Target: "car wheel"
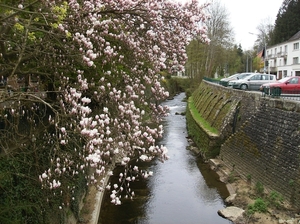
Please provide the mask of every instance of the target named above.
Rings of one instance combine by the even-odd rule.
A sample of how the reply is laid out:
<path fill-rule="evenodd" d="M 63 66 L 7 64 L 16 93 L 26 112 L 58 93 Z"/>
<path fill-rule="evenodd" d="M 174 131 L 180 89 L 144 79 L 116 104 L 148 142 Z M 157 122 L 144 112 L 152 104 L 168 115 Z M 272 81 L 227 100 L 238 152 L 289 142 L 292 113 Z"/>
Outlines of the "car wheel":
<path fill-rule="evenodd" d="M 248 88 L 249 87 L 245 84 L 242 84 L 240 88 L 243 90 L 247 90 Z"/>

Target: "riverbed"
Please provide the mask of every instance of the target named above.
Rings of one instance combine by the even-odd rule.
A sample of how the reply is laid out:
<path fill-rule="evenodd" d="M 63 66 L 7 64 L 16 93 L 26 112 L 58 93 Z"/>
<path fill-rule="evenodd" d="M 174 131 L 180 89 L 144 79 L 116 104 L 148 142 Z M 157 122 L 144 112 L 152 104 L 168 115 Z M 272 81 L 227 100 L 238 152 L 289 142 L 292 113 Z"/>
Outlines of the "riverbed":
<path fill-rule="evenodd" d="M 210 169 L 208 164 L 204 163 L 200 157 L 194 152 L 189 150 L 188 132 L 187 134 L 186 120 L 184 115 L 186 108 L 185 94 L 181 93 L 165 103 L 170 107 L 170 115 L 163 121 L 165 133 L 159 144 L 165 145 L 169 151 L 169 159 L 163 163 L 159 161 L 155 161 L 148 163 L 139 163 L 139 167 L 153 171 L 154 175 L 148 179 L 144 179 L 134 182 L 131 186 L 137 196 L 132 199 L 123 199 L 121 205 L 117 206 L 110 203 L 109 194 L 106 194 L 99 218 L 99 224 L 123 224 L 127 223 L 148 224 L 228 224 L 232 222 L 221 217 L 216 212 L 225 207 L 224 200 L 229 194 L 224 183 L 220 182 L 217 175 Z"/>

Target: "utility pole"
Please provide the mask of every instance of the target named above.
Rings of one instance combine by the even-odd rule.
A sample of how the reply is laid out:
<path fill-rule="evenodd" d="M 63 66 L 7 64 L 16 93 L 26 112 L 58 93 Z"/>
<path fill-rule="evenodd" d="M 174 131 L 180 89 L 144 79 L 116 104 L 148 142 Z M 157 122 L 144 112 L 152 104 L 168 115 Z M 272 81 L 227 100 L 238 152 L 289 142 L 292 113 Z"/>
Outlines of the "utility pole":
<path fill-rule="evenodd" d="M 252 66 L 253 62 L 252 64 L 252 57 L 250 53 L 249 55 L 249 51 L 244 52 L 246 53 L 247 57 L 246 61 L 247 59 L 246 64 L 246 72 L 252 72 Z M 251 60 L 250 61 L 251 63 L 249 64 L 248 62 L 249 58 L 249 56 Z"/>

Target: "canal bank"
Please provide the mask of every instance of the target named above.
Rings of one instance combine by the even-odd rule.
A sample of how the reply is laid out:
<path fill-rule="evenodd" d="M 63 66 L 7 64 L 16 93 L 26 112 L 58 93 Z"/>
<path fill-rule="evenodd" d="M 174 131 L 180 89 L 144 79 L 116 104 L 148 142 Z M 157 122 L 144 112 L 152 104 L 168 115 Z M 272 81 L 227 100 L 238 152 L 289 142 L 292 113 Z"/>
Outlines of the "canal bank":
<path fill-rule="evenodd" d="M 239 175 L 233 176 L 232 173 L 232 169 L 227 167 L 221 160 L 217 160 L 210 164 L 210 169 L 219 175 L 220 181 L 224 182 L 231 196 L 235 195 L 234 199 L 226 205 L 222 205 L 222 208 L 233 205 L 242 208 L 246 209 L 249 204 L 254 203 L 253 194 L 254 196 L 254 187 L 250 184 L 242 179 Z M 87 223 L 96 224 L 98 221 L 98 216 L 95 214 L 99 214 L 101 207 L 101 199 L 103 199 L 103 194 L 98 192 L 95 188 L 91 187 L 84 201 L 81 214 L 82 219 L 80 223 Z M 280 211 L 268 210 L 266 214 L 258 213 L 252 216 L 252 221 L 250 222 L 245 219 L 243 223 L 277 224 L 281 219 L 281 223 L 285 223 L 284 220 L 289 221 L 296 215 L 288 210 Z M 199 149 L 193 145 L 193 140 L 188 142 L 189 149 L 196 152 L 189 155 L 189 150 L 185 150 L 185 147 L 181 146 L 180 152 L 187 152 L 189 160 L 195 162 L 194 158 L 200 159 L 198 155 Z M 184 118 L 184 116 L 181 116 L 182 112 L 181 110 L 177 110 L 178 105 L 174 105 L 173 110 L 171 113 L 171 119 Z M 137 196 L 134 200 L 139 203 L 143 198 L 147 199 L 145 204 L 149 204 L 149 197 L 143 196 L 144 191 L 140 191 Z M 181 130 L 180 135 L 184 136 L 185 140 L 189 140 L 185 132 Z M 220 218 L 217 213 L 219 208 L 213 210 L 213 216 Z M 140 213 L 140 217 L 145 218 L 145 212 Z M 123 223 L 134 223 L 131 218 L 131 222 L 120 222 Z M 168 202 L 168 198 L 160 203 Z M 175 151 L 171 157 L 176 157 Z M 128 204 L 129 212 L 132 208 Z M 105 222 L 108 223 L 121 223 L 119 222 Z M 173 171 L 167 169 L 169 174 Z M 199 177 L 193 177 L 193 179 L 199 179 Z M 174 134 L 172 139 L 177 138 Z M 168 182 L 173 182 L 174 186 L 174 179 Z M 162 169 L 165 164 L 161 164 Z M 204 172 L 208 172 L 206 167 Z M 180 195 L 182 191 L 177 191 Z M 199 189 L 203 188 L 200 184 Z M 134 222 L 138 224 L 143 222 Z M 167 182 L 162 180 L 159 182 Z M 159 224 L 163 222 L 155 222 Z M 165 189 L 160 190 L 165 192 Z M 143 195 L 139 198 L 138 195 Z M 209 182 L 206 179 L 205 182 Z M 114 206 L 115 208 L 119 206 Z M 151 223 L 150 221 L 146 223 Z"/>
<path fill-rule="evenodd" d="M 238 184 L 244 195 L 243 201 L 249 201 L 249 203 L 238 203 L 243 208 L 247 209 L 253 201 L 248 198 L 256 200 L 262 198 L 268 206 L 268 220 L 272 219 L 272 222 L 261 222 L 264 223 L 280 223 L 285 223 L 285 219 L 289 220 L 294 219 L 293 223 L 298 223 L 299 217 L 299 200 L 300 193 L 298 189 L 300 185 L 299 176 L 300 167 L 299 160 L 300 146 L 299 129 L 300 103 L 292 101 L 274 98 L 266 98 L 257 92 L 235 90 L 230 88 L 225 88 L 219 85 L 203 81 L 197 90 L 192 94 L 192 104 L 196 109 L 194 114 L 187 112 L 187 116 L 190 122 L 188 128 L 201 154 L 208 160 L 211 158 L 218 158 L 223 167 L 228 167 L 230 181 L 244 179 L 245 185 L 242 181 Z M 199 125 L 198 119 L 199 117 L 212 128 L 216 129 L 217 137 L 216 141 L 211 138 L 205 127 Z M 261 185 L 262 193 L 258 194 L 252 190 Z M 276 195 L 275 204 L 272 198 Z M 200 140 L 205 139 L 206 144 Z M 250 187 L 250 198 L 248 193 Z M 215 147 L 216 143 L 220 147 Z M 215 150 L 219 148 L 219 152 Z"/>
<path fill-rule="evenodd" d="M 106 213 L 105 209 L 101 210 L 101 203 L 106 201 L 107 210 L 114 210 L 118 214 L 130 214 L 137 206 L 143 212 L 139 212 L 138 217 L 118 217 L 114 220 L 108 219 L 104 217 L 99 223 L 123 223 L 154 223 L 158 224 L 163 223 L 205 223 L 203 224 L 214 223 L 231 223 L 231 222 L 219 216 L 217 212 L 221 209 L 225 208 L 224 199 L 228 196 L 234 195 L 237 189 L 227 181 L 229 172 L 221 165 L 216 162 L 208 164 L 203 162 L 203 158 L 199 156 L 199 150 L 191 139 L 189 139 L 186 130 L 186 121 L 184 116 L 186 103 L 180 100 L 169 106 L 171 109 L 169 119 L 173 121 L 179 119 L 183 128 L 174 127 L 165 122 L 166 130 L 166 134 L 171 142 L 167 147 L 169 147 L 170 161 L 165 162 L 173 164 L 171 167 L 165 167 L 166 164 L 154 163 L 165 171 L 165 178 L 159 178 L 150 184 L 150 186 L 156 185 L 158 181 L 166 183 L 169 187 L 161 187 L 155 190 L 156 193 L 150 192 L 150 197 L 142 189 L 149 187 L 145 181 L 142 183 L 143 187 L 138 187 L 134 190 L 138 192 L 132 203 L 129 201 L 122 201 L 126 207 L 125 212 L 120 211 L 119 207 L 109 203 L 109 197 L 105 197 L 103 192 L 98 192 L 93 185 L 90 187 L 85 199 L 81 214 L 82 222 L 92 224 L 98 223 L 99 215 L 101 216 L 100 211 Z M 183 195 L 177 200 L 173 201 L 168 198 L 174 198 L 174 196 L 165 195 L 167 190 L 172 192 L 171 185 L 177 184 L 174 180 L 189 175 L 189 179 L 181 179 L 177 185 L 185 184 L 178 189 L 174 188 L 173 195 Z M 198 202 L 201 202 L 199 211 L 194 210 L 194 213 L 201 214 L 195 218 L 186 222 L 189 218 L 184 218 L 184 214 L 177 218 L 172 214 L 180 214 L 179 210 L 186 210 L 186 215 L 190 216 L 194 208 L 199 207 Z M 151 211 L 150 207 L 156 207 L 157 205 L 152 206 L 148 199 L 154 194 L 160 193 L 164 192 L 151 201 L 158 200 L 157 204 L 164 205 Z M 154 214 L 160 214 L 159 217 L 148 217 L 141 203 L 147 207 L 149 213 Z M 189 191 L 190 188 L 199 189 L 199 191 L 194 192 L 188 196 L 184 196 L 184 191 Z M 168 207 L 173 204 L 180 204 L 179 208 L 175 208 L 175 212 L 171 209 L 168 215 Z M 194 175 L 183 174 L 181 167 L 188 168 L 188 172 L 193 171 Z M 196 199 L 196 202 L 192 200 L 186 200 L 185 203 L 180 203 L 181 198 L 187 198 Z M 210 203 L 214 204 L 216 199 L 219 205 L 211 208 Z M 165 216 L 170 217 L 175 217 L 174 220 L 164 220 Z M 179 170 L 173 169 L 174 164 L 179 165 Z M 215 186 L 220 185 L 221 181 L 223 186 L 216 190 Z M 178 148 L 178 151 L 172 151 L 171 148 Z M 182 160 L 190 162 L 181 164 Z M 174 132 L 177 128 L 177 134 Z M 137 204 L 132 206 L 133 202 Z M 175 101 L 167 101 L 169 103 Z M 162 198 L 161 202 L 158 198 Z M 177 157 L 177 160 L 172 160 Z"/>
<path fill-rule="evenodd" d="M 81 201 L 80 206 L 80 212 L 79 219 L 77 220 L 73 217 L 69 217 L 67 224 L 78 224 L 82 223 L 87 224 L 97 224 L 98 222 L 104 195 L 105 191 L 99 191 L 96 187 L 95 185 L 89 185 L 87 192 L 86 192 Z M 110 177 L 111 176 L 107 175 L 104 180 L 106 186 L 109 181 Z M 102 179 L 102 177 L 99 177 L 98 179 L 99 183 Z"/>
<path fill-rule="evenodd" d="M 299 159 L 300 151 L 300 102 L 292 101 L 276 98 L 267 98 L 258 92 L 237 90 L 210 83 L 203 81 L 192 95 L 190 99 L 191 105 L 194 105 L 195 110 L 190 110 L 192 113 L 187 112 L 188 128 L 189 134 L 193 139 L 200 150 L 202 155 L 208 159 L 213 158 L 217 155 L 225 164 L 244 178 L 250 177 L 253 184 L 259 182 L 268 189 L 280 193 L 289 203 L 293 204 L 296 208 L 300 208 L 300 177 L 299 179 L 300 167 Z M 217 137 L 207 132 L 208 129 L 216 129 Z M 205 121 L 200 123 L 209 124 L 205 127 L 200 125 L 198 120 Z"/>
<path fill-rule="evenodd" d="M 228 179 L 230 178 L 230 169 L 224 164 L 219 160 L 210 160 L 209 162 L 211 170 L 216 173 L 219 177 L 220 181 L 224 182 L 230 195 L 234 197 L 234 199 L 225 203 L 229 206 L 234 206 L 246 209 L 248 205 L 254 203 L 253 195 L 255 195 L 253 186 L 240 177 L 236 176 L 233 183 L 228 183 Z M 80 223 L 91 224 L 97 224 L 99 218 L 101 206 L 102 201 L 104 196 L 104 192 L 99 192 L 94 186 L 90 186 L 82 205 L 80 220 L 70 219 L 68 224 Z M 265 213 L 256 213 L 251 217 L 251 221 L 249 221 L 249 217 L 244 217 L 232 223 L 273 224 L 294 224 L 299 223 L 300 219 L 292 210 L 290 210 L 288 205 L 286 205 L 287 209 L 278 211 L 269 210 Z M 195 151 L 195 148 L 191 149 Z"/>
<path fill-rule="evenodd" d="M 283 201 L 279 207 L 273 206 L 268 206 L 266 212 L 256 212 L 253 214 L 249 214 L 247 210 L 249 206 L 254 205 L 257 197 L 262 197 L 262 195 L 258 195 L 257 188 L 250 182 L 252 181 L 247 181 L 237 174 L 233 174 L 232 169 L 229 167 L 219 159 L 210 159 L 209 162 L 211 169 L 215 171 L 218 175 L 221 181 L 225 183 L 230 193 L 229 197 L 225 199 L 226 204 L 228 208 L 233 207 L 241 209 L 245 211 L 240 217 L 237 217 L 233 223 L 238 224 L 296 224 L 300 223 L 300 215 L 290 204 Z M 269 192 L 265 190 L 264 194 L 268 194 Z"/>

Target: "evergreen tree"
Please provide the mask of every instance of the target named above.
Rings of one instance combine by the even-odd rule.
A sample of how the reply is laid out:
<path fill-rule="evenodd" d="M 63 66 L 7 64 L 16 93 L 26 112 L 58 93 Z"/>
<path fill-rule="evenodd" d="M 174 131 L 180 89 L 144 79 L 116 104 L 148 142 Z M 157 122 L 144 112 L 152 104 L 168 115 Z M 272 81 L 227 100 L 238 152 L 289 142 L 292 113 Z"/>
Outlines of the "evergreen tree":
<path fill-rule="evenodd" d="M 270 44 L 273 45 L 286 41 L 290 38 L 300 30 L 300 2 L 297 0 L 284 0 L 280 9 L 279 9 L 275 23 L 275 26 L 274 31 L 271 35 L 271 39 Z"/>

